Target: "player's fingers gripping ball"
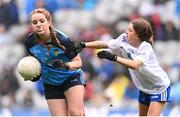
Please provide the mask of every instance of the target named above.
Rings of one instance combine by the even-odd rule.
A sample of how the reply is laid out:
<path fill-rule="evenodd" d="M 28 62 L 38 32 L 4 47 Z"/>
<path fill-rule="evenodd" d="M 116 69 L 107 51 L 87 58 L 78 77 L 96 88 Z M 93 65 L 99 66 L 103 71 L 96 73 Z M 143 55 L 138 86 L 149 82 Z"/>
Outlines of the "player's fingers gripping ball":
<path fill-rule="evenodd" d="M 41 72 L 41 66 L 39 62 L 36 58 L 31 56 L 27 56 L 27 57 L 22 58 L 19 62 L 17 66 L 17 70 L 21 77 L 26 81 L 26 80 L 30 80 L 32 81 L 39 76 L 40 76 Z"/>

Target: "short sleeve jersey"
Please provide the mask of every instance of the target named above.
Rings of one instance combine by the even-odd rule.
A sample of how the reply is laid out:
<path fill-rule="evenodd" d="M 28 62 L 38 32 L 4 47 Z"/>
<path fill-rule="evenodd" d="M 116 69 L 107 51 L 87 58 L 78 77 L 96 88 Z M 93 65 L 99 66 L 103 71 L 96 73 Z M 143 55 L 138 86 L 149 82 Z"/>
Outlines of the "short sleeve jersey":
<path fill-rule="evenodd" d="M 29 35 L 27 40 L 26 41 L 26 47 L 29 54 L 37 58 L 41 64 L 41 79 L 43 82 L 44 83 L 55 85 L 59 85 L 63 83 L 63 82 L 69 78 L 72 78 L 74 74 L 75 75 L 80 74 L 80 76 L 82 75 L 82 71 L 81 69 L 73 70 L 69 70 L 61 68 L 57 68 L 53 67 L 53 61 L 57 60 L 61 60 L 64 62 L 69 62 L 70 60 L 65 54 L 64 50 L 63 50 L 55 45 L 54 44 L 50 45 L 53 46 L 49 49 L 43 44 L 41 44 L 37 43 L 37 39 L 35 34 L 33 33 Z M 65 46 L 66 47 L 69 42 L 71 42 L 70 38 L 62 32 L 57 30 L 56 35 L 61 44 Z"/>
<path fill-rule="evenodd" d="M 108 43 L 108 48 L 114 53 L 125 58 L 133 60 L 138 60 L 142 61 L 143 64 L 140 66 L 138 70 L 134 70 L 129 68 L 129 71 L 131 75 L 133 81 L 136 87 L 140 90 L 148 94 L 156 94 L 161 93 L 166 90 L 169 85 L 170 85 L 170 81 L 167 75 L 163 69 L 160 66 L 158 62 L 153 49 L 151 45 L 147 42 L 143 41 L 138 48 L 136 48 L 130 45 L 127 41 L 127 37 L 125 33 L 123 33 L 116 39 L 111 39 Z"/>

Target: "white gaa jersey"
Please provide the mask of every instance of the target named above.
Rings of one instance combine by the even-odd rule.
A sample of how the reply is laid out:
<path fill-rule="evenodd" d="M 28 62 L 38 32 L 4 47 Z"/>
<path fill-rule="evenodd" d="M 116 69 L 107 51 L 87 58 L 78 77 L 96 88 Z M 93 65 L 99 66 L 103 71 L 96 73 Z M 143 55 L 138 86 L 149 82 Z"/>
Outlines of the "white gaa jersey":
<path fill-rule="evenodd" d="M 128 59 L 136 60 L 137 59 L 143 62 L 142 66 L 140 66 L 138 70 L 134 70 L 129 68 L 130 73 L 133 81 L 136 87 L 140 90 L 148 94 L 157 94 L 161 93 L 166 90 L 169 85 L 170 85 L 170 81 L 167 75 L 159 65 L 159 64 L 156 57 L 152 47 L 148 42 L 143 41 L 138 48 L 136 48 L 132 46 L 126 41 L 127 39 L 126 33 L 122 33 L 117 39 L 113 39 L 109 40 L 108 45 L 109 50 L 113 53 Z"/>

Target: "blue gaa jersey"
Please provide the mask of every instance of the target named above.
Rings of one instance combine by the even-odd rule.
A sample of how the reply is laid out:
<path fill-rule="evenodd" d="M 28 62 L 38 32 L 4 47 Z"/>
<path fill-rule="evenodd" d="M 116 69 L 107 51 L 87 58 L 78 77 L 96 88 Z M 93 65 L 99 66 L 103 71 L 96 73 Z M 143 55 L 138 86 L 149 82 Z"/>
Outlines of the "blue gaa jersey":
<path fill-rule="evenodd" d="M 26 45 L 27 50 L 29 54 L 37 58 L 41 64 L 41 79 L 43 83 L 54 85 L 59 85 L 69 78 L 72 78 L 78 75 L 80 75 L 83 83 L 84 81 L 82 77 L 82 71 L 81 69 L 73 70 L 69 70 L 61 68 L 57 68 L 53 67 L 52 63 L 57 60 L 61 60 L 66 63 L 67 62 L 71 61 L 70 60 L 65 54 L 64 50 L 63 50 L 55 45 L 51 45 L 52 47 L 48 49 L 44 44 L 38 43 L 37 42 L 36 34 L 32 33 L 31 33 L 25 43 Z M 61 44 L 67 47 L 67 44 L 72 41 L 62 32 L 58 31 L 57 31 L 56 35 Z"/>

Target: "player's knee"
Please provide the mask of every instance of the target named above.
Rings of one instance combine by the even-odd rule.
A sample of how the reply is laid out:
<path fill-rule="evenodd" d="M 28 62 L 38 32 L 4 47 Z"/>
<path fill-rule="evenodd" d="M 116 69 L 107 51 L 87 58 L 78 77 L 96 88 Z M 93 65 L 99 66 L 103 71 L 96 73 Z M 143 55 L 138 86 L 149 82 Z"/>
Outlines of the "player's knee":
<path fill-rule="evenodd" d="M 70 108 L 69 111 L 70 116 L 83 116 L 84 114 L 84 113 L 83 109 L 79 108 Z"/>
<path fill-rule="evenodd" d="M 152 110 L 148 111 L 147 117 L 148 116 L 160 116 L 161 112 L 162 111 L 155 110 Z"/>

